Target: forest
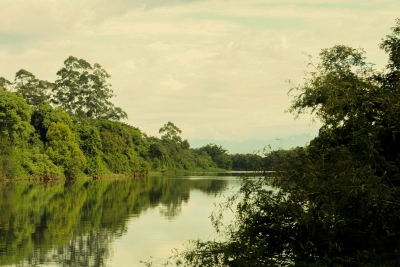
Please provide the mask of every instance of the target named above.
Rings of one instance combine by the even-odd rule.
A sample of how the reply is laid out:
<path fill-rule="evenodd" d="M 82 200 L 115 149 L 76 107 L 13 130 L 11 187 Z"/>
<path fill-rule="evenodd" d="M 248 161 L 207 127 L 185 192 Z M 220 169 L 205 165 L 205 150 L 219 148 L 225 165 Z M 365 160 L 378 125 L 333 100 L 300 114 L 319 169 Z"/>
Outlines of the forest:
<path fill-rule="evenodd" d="M 173 122 L 168 122 L 159 129 L 160 137 L 149 136 L 139 129 L 119 121 L 127 118 L 127 113 L 110 101 L 114 94 L 109 82 L 110 76 L 98 63 L 92 65 L 83 59 L 71 56 L 64 61 L 64 67 L 57 72 L 57 79 L 53 82 L 41 80 L 30 72 L 22 69 L 17 72 L 13 83 L 0 76 L 0 179 L 20 179 L 33 178 L 48 179 L 61 178 L 72 179 L 85 176 L 96 178 L 113 174 L 144 175 L 150 172 L 158 172 L 186 170 L 206 170 L 210 171 L 235 169 L 240 170 L 253 170 L 262 167 L 269 168 L 272 161 L 266 157 L 254 154 L 240 154 L 230 155 L 226 149 L 215 144 L 208 144 L 198 148 L 191 148 L 188 140 L 181 137 L 182 131 Z"/>

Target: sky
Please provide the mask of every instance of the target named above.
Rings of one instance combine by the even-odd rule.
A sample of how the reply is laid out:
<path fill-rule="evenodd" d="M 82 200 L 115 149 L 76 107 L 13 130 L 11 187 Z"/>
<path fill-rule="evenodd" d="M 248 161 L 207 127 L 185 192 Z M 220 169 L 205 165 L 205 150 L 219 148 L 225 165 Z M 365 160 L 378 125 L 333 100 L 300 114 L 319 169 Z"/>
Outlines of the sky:
<path fill-rule="evenodd" d="M 116 96 L 112 99 L 113 103 L 127 112 L 129 118 L 125 122 L 138 128 L 148 135 L 159 136 L 158 130 L 170 120 L 182 130 L 182 138 L 189 140 L 193 148 L 210 143 L 222 144 L 232 153 L 251 153 L 268 145 L 285 148 L 304 145 L 318 133 L 319 123 L 312 123 L 311 116 L 304 115 L 297 119 L 284 111 L 290 107 L 293 96 L 288 94 L 289 88 L 304 83 L 305 73 L 309 71 L 307 54 L 312 56 L 312 62 L 318 62 L 318 55 L 321 50 L 339 44 L 365 49 L 368 62 L 374 62 L 379 70 L 387 63 L 387 56 L 378 48 L 382 38 L 389 34 L 399 14 L 400 0 L 365 0 L 349 1 L 299 0 L 277 1 L 247 0 L 0 0 L 0 76 L 13 81 L 17 70 L 24 69 L 34 74 L 37 78 L 54 82 L 65 60 L 71 55 L 85 60 L 92 64 L 98 63 L 111 75 L 110 82 Z"/>

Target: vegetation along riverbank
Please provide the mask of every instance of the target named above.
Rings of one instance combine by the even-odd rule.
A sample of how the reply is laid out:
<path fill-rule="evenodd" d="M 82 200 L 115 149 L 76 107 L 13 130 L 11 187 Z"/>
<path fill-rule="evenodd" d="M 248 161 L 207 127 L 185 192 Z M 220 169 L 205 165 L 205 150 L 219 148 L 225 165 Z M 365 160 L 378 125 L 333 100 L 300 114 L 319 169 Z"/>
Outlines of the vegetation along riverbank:
<path fill-rule="evenodd" d="M 71 56 L 64 61 L 64 67 L 57 72 L 57 79 L 53 82 L 41 80 L 30 72 L 22 69 L 16 73 L 14 83 L 0 77 L 0 179 L 28 179 L 73 179 L 85 176 L 91 177 L 108 176 L 112 174 L 122 174 L 136 176 L 145 175 L 150 172 L 172 172 L 183 170 L 211 171 L 228 170 L 232 168 L 250 170 L 261 165 L 270 166 L 272 161 L 258 155 L 230 155 L 226 149 L 215 144 L 209 144 L 197 149 L 190 148 L 189 141 L 181 137 L 182 131 L 170 121 L 159 129 L 162 138 L 149 136 L 137 128 L 119 121 L 128 116 L 121 108 L 115 106 L 110 100 L 114 95 L 108 80 L 110 76 L 98 63 L 92 65 L 86 61 Z"/>

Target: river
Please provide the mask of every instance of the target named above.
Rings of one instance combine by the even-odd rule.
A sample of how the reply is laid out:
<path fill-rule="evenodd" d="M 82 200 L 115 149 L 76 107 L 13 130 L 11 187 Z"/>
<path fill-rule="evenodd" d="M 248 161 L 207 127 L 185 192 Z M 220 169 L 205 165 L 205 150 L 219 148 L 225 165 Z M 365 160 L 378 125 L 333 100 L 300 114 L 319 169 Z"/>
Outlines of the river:
<path fill-rule="evenodd" d="M 185 242 L 195 239 L 210 240 L 215 237 L 209 216 L 216 209 L 215 204 L 222 203 L 227 195 L 231 195 L 238 190 L 240 183 L 237 174 L 225 174 L 221 176 L 192 175 L 107 179 L 92 181 L 65 182 L 61 181 L 49 183 L 29 182 L 0 183 L 0 266 L 87 266 L 128 267 L 145 266 L 141 261 L 153 261 L 155 266 L 160 265 L 169 256 L 173 248 L 182 249 Z"/>

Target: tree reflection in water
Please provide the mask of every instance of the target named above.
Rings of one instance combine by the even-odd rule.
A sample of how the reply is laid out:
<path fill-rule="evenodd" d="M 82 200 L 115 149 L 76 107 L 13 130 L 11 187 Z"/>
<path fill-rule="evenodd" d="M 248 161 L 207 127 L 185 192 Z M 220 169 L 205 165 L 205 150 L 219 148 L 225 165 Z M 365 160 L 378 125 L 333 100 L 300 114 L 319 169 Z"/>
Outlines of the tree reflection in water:
<path fill-rule="evenodd" d="M 39 250 L 34 250 L 26 259 L 26 260 L 16 265 L 21 267 L 28 266 L 39 266 L 46 263 L 55 263 L 59 266 L 81 266 L 94 267 L 107 266 L 106 262 L 112 252 L 110 248 L 111 242 L 116 238 L 115 234 L 105 230 L 100 230 L 96 231 L 92 230 L 89 233 L 72 237 L 63 247 L 53 248 L 45 253 Z"/>
<path fill-rule="evenodd" d="M 202 179 L 198 180 L 182 179 L 170 179 L 163 177 L 148 177 L 144 178 L 105 179 L 98 181 L 56 182 L 51 184 L 24 182 L 0 184 L 0 266 L 6 265 L 25 266 L 37 266 L 50 263 L 60 266 L 106 266 L 107 259 L 112 255 L 111 242 L 124 234 L 127 230 L 126 224 L 131 216 L 138 217 L 144 211 L 150 208 L 159 207 L 161 215 L 170 220 L 181 213 L 182 204 L 189 200 L 190 190 L 197 189 L 208 194 L 215 194 L 224 188 L 227 183 L 223 180 L 216 180 Z"/>

